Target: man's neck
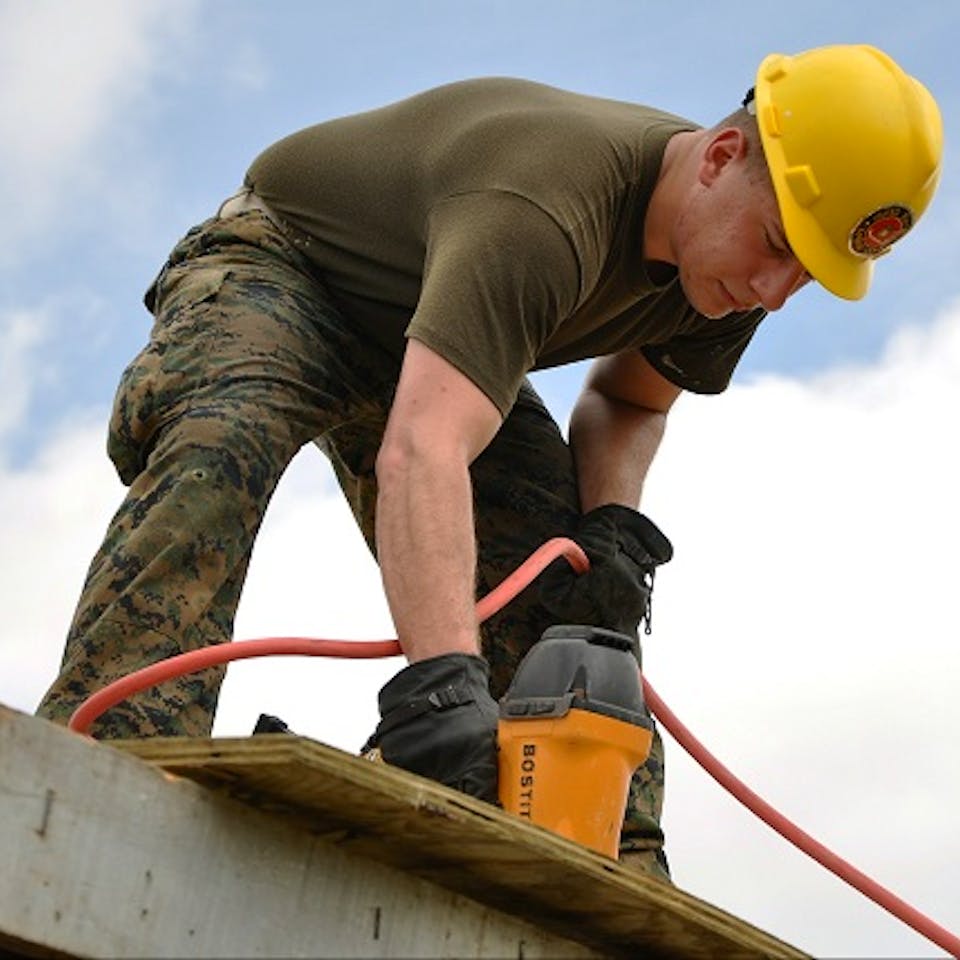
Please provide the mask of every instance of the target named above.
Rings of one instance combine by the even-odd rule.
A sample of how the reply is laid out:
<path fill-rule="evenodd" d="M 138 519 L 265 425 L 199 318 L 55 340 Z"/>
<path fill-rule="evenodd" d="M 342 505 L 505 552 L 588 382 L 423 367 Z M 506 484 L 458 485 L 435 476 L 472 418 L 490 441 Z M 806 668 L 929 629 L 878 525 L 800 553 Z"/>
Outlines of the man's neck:
<path fill-rule="evenodd" d="M 650 199 L 644 226 L 644 259 L 649 262 L 658 262 L 676 265 L 676 260 L 671 241 L 671 228 L 695 170 L 691 171 L 691 167 L 696 163 L 697 150 L 706 130 L 681 131 L 671 137 L 666 146 L 659 175 Z"/>

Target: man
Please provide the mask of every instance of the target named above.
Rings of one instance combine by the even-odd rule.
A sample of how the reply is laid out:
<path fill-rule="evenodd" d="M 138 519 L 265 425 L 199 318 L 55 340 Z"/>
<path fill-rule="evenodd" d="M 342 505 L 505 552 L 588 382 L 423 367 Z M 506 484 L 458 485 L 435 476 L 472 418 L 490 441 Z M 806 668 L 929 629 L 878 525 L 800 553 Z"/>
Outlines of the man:
<path fill-rule="evenodd" d="M 885 55 L 869 47 L 831 47 L 763 61 L 745 107 L 710 130 L 650 108 L 586 97 L 522 81 L 495 79 L 452 84 L 391 106 L 300 131 L 261 153 L 246 175 L 245 190 L 180 241 L 146 297 L 156 320 L 149 343 L 124 374 L 110 424 L 109 452 L 129 491 L 91 568 L 67 642 L 63 669 L 38 711 L 62 723 L 92 691 L 148 662 L 231 638 L 233 619 L 256 531 L 280 475 L 299 448 L 312 439 L 326 452 L 382 572 L 385 590 L 408 666 L 380 691 L 381 723 L 369 743 L 392 762 L 491 801 L 496 797 L 495 705 L 524 652 L 555 622 L 582 622 L 633 633 L 646 618 L 654 568 L 670 558 L 671 544 L 636 508 L 670 408 L 681 391 L 722 392 L 759 322 L 813 277 L 838 295 L 857 299 L 867 290 L 874 261 L 922 215 L 937 185 L 942 137 L 937 109 L 928 93 Z M 212 670 L 133 698 L 104 715 L 93 730 L 100 737 L 209 733 L 223 671 Z M 589 552 L 592 570 L 578 579 L 562 562 L 480 629 L 473 604 L 547 538 L 572 534 Z M 659 742 L 632 784 L 621 847 L 625 859 L 665 877 L 659 819 L 663 772 Z M 597 356 L 572 415 L 568 443 L 524 377 L 530 370 Z"/>

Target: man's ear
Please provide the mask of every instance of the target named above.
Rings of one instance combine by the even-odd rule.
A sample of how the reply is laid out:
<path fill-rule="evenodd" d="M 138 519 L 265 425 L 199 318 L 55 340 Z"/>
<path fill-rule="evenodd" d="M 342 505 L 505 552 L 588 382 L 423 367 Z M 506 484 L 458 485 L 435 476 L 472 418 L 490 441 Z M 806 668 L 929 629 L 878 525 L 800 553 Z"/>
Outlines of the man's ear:
<path fill-rule="evenodd" d="M 705 186 L 710 186 L 730 163 L 745 157 L 748 147 L 746 134 L 736 127 L 728 127 L 719 131 L 707 142 L 702 155 L 698 173 L 699 182 Z"/>

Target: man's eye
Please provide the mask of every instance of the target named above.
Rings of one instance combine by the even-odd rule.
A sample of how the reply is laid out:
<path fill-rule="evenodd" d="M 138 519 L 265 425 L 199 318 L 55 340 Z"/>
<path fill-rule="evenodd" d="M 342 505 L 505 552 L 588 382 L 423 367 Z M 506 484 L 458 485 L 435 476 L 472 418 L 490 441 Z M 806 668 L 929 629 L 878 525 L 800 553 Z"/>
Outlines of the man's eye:
<path fill-rule="evenodd" d="M 765 228 L 764 229 L 765 238 L 768 249 L 776 255 L 779 256 L 785 256 L 788 252 L 779 242 L 775 240 L 769 229 Z"/>

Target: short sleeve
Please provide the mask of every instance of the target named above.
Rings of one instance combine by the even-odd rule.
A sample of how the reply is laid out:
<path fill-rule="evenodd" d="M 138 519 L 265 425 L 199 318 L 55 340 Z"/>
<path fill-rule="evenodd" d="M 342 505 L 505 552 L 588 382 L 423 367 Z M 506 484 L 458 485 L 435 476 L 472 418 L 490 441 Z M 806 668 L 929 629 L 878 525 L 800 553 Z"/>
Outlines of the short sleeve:
<path fill-rule="evenodd" d="M 741 357 L 766 313 L 762 310 L 754 310 L 719 319 L 710 319 L 697 315 L 693 322 L 664 342 L 645 345 L 640 348 L 644 356 L 658 372 L 673 384 L 691 392 L 702 394 L 718 394 L 725 390 Z"/>
<path fill-rule="evenodd" d="M 405 335 L 424 343 L 459 369 L 489 396 L 504 416 L 510 411 L 525 374 L 534 367 L 545 343 L 578 302 L 581 270 L 570 241 L 556 222 L 538 206 L 515 194 L 499 191 L 484 191 L 454 196 L 434 206 L 429 218 L 423 282 L 416 309 Z"/>

